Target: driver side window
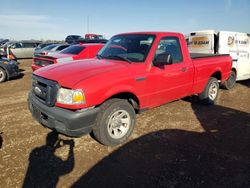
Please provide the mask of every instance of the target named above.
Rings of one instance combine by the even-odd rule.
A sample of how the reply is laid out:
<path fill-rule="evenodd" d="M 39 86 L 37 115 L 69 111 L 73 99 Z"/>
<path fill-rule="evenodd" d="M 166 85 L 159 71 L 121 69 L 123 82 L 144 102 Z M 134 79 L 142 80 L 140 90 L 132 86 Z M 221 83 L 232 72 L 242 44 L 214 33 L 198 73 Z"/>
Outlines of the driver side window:
<path fill-rule="evenodd" d="M 182 53 L 179 41 L 177 37 L 165 37 L 161 39 L 158 45 L 155 55 L 155 57 L 160 54 L 165 53 L 167 53 L 171 55 L 173 62 L 173 64 L 180 63 L 182 63 L 183 60 Z"/>

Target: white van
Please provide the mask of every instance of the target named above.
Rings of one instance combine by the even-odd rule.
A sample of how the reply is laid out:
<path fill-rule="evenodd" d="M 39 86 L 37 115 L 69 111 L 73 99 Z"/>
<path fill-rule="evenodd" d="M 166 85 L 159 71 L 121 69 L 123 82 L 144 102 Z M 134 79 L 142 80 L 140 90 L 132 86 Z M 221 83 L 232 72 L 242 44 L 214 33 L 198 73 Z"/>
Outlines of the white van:
<path fill-rule="evenodd" d="M 233 87 L 236 81 L 250 79 L 250 34 L 245 33 L 235 32 L 223 31 L 217 32 L 213 30 L 206 30 L 202 31 L 196 31 L 189 33 L 186 37 L 187 42 L 190 53 L 214 54 L 230 54 L 233 60 L 233 63 L 231 75 L 227 82 L 225 83 L 225 87 L 229 89 Z"/>

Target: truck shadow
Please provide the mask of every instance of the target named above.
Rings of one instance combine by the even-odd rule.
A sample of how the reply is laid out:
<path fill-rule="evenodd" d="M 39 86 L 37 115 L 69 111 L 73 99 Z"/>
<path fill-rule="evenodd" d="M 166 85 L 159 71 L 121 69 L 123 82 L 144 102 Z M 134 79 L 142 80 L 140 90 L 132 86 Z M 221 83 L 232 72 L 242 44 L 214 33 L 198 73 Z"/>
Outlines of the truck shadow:
<path fill-rule="evenodd" d="M 75 161 L 73 152 L 74 142 L 73 140 L 64 140 L 58 139 L 58 133 L 51 131 L 47 136 L 46 145 L 36 148 L 30 153 L 29 160 L 29 164 L 24 181 L 23 186 L 24 188 L 35 187 L 56 187 L 58 181 L 60 176 L 64 175 L 71 172 L 73 170 Z M 63 160 L 59 157 L 55 155 L 56 150 L 65 145 L 69 145 L 68 158 L 65 160 Z"/>
<path fill-rule="evenodd" d="M 12 80 L 18 80 L 23 78 L 24 77 L 24 73 L 21 72 L 18 76 L 8 79 L 11 81 Z"/>
<path fill-rule="evenodd" d="M 250 183 L 250 114 L 236 110 L 220 106 L 203 106 L 196 104 L 192 104 L 193 110 L 205 132 L 198 132 L 179 130 L 164 130 L 151 133 L 143 136 L 126 144 L 99 162 L 91 169 L 74 183 L 72 187 L 248 187 Z"/>
<path fill-rule="evenodd" d="M 250 88 L 250 79 L 246 80 L 237 82 L 238 83 L 245 86 Z"/>

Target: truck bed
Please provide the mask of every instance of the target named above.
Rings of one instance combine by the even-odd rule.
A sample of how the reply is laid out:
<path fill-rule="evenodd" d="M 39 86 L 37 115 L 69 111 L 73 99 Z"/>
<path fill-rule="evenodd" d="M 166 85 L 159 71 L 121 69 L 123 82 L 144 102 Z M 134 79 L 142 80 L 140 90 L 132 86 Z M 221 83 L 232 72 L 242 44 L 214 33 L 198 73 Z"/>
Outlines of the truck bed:
<path fill-rule="evenodd" d="M 227 56 L 230 54 L 210 54 L 196 53 L 190 53 L 190 57 L 193 59 L 201 58 L 214 57 L 223 56 Z"/>

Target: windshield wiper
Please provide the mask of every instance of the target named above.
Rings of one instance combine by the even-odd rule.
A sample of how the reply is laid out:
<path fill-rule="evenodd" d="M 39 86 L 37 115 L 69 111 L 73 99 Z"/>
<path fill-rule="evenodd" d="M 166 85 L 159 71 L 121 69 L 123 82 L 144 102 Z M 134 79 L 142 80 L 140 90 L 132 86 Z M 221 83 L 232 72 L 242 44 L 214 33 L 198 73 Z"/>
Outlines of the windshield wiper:
<path fill-rule="evenodd" d="M 116 55 L 109 55 L 111 56 L 107 56 L 104 58 L 117 59 L 128 62 L 128 63 L 132 63 L 132 61 L 125 57 L 120 56 Z"/>

